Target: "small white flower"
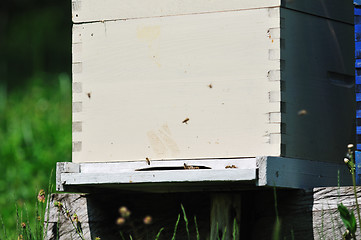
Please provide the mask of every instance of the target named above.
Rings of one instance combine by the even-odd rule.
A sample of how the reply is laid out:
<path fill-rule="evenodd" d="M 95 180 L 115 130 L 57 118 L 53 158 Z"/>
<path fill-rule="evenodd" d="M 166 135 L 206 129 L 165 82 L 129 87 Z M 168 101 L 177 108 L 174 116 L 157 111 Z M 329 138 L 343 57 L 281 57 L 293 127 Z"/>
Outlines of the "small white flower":
<path fill-rule="evenodd" d="M 349 161 L 349 159 L 348 158 L 344 158 L 344 162 L 347 164 Z"/>
<path fill-rule="evenodd" d="M 351 149 L 355 146 L 352 144 L 348 144 L 347 148 L 350 149 Z"/>

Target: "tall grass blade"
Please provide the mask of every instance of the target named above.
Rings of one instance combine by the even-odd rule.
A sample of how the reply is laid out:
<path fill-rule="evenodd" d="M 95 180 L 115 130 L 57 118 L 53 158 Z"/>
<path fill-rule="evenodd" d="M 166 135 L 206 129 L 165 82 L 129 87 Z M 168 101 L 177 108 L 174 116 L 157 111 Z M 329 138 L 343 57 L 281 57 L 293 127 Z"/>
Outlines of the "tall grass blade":
<path fill-rule="evenodd" d="M 28 238 L 29 239 L 31 240 L 32 238 L 33 240 L 33 236 L 29 220 L 30 219 L 29 217 L 28 210 L 26 204 L 24 204 L 24 207 L 27 219 L 26 224 L 25 231 Z"/>
<path fill-rule="evenodd" d="M 21 230 L 19 220 L 20 219 L 19 214 L 18 208 L 17 204 L 15 204 L 16 210 L 16 228 L 18 237 L 20 234 L 21 236 Z"/>
<path fill-rule="evenodd" d="M 123 233 L 121 231 L 119 232 L 122 240 L 125 240 Z"/>
<path fill-rule="evenodd" d="M 50 173 L 48 185 L 48 194 L 49 196 L 52 191 L 53 186 L 52 182 L 53 170 L 55 169 L 52 169 Z"/>
<path fill-rule="evenodd" d="M 281 224 L 278 213 L 278 206 L 277 199 L 276 188 L 274 185 L 274 206 L 275 210 L 276 220 L 273 230 L 272 240 L 279 240 L 281 236 Z"/>
<path fill-rule="evenodd" d="M 236 240 L 236 239 L 238 235 L 238 230 L 239 232 L 237 221 L 235 217 L 233 223 L 233 224 L 232 239 L 235 240 Z"/>
<path fill-rule="evenodd" d="M 225 240 L 226 239 L 227 231 L 227 226 L 226 226 L 223 233 L 222 238 L 222 240 Z"/>
<path fill-rule="evenodd" d="M 273 231 L 272 240 L 280 240 L 281 238 L 281 224 L 279 220 L 277 218 L 273 229 Z"/>
<path fill-rule="evenodd" d="M 318 227 L 316 227 L 317 232 L 320 240 L 322 240 L 322 235 L 320 231 L 320 228 Z"/>
<path fill-rule="evenodd" d="M 189 226 L 188 221 L 185 210 L 182 204 L 181 203 L 181 208 L 183 213 L 183 217 L 186 225 L 186 229 L 188 240 L 190 240 L 190 235 L 188 226 L 188 224 Z"/>
<path fill-rule="evenodd" d="M 195 227 L 197 240 L 200 240 L 200 236 L 197 222 L 196 216 L 194 216 Z"/>
<path fill-rule="evenodd" d="M 340 216 L 344 224 L 349 231 L 353 234 L 357 233 L 356 232 L 357 226 L 356 219 L 353 212 L 348 210 L 341 202 L 338 206 L 338 210 L 340 214 Z"/>
<path fill-rule="evenodd" d="M 37 201 L 35 205 L 35 238 L 38 239 L 42 239 L 41 232 L 43 231 L 39 228 L 41 228 L 41 224 L 39 224 L 38 216 L 40 216 L 39 209 L 39 202 Z"/>
<path fill-rule="evenodd" d="M 176 236 L 176 234 L 178 226 L 180 219 L 180 214 L 178 214 L 178 216 L 174 229 L 173 235 L 171 240 L 175 240 Z"/>
<path fill-rule="evenodd" d="M 359 225 L 360 230 L 361 228 L 361 217 L 359 205 L 358 201 L 356 185 L 356 178 L 355 171 L 353 168 L 352 172 L 352 176 L 353 184 L 354 196 L 356 205 L 356 209 Z"/>
<path fill-rule="evenodd" d="M 3 219 L 1 215 L 0 214 L 0 219 L 2 227 L 3 232 L 4 234 L 4 238 L 7 239 L 7 237 L 5 225 L 3 221 Z"/>
<path fill-rule="evenodd" d="M 278 205 L 277 198 L 276 187 L 274 186 L 273 190 L 274 188 L 274 205 L 276 218 L 277 222 L 279 218 L 278 211 Z"/>
<path fill-rule="evenodd" d="M 130 240 L 133 240 L 132 236 L 130 234 L 129 236 Z"/>
<path fill-rule="evenodd" d="M 156 236 L 155 240 L 158 240 L 161 234 L 161 233 L 164 229 L 165 228 L 161 228 Z"/>
<path fill-rule="evenodd" d="M 352 145 L 348 145 L 348 151 L 347 155 L 350 161 L 346 162 L 345 162 L 348 166 L 350 169 L 352 177 L 353 187 L 355 201 L 356 207 L 357 216 L 360 230 L 361 230 L 361 216 L 360 211 L 357 194 L 356 183 L 356 172 L 355 157 L 353 149 L 353 145 L 351 144 Z M 356 224 L 357 226 L 357 223 Z"/>

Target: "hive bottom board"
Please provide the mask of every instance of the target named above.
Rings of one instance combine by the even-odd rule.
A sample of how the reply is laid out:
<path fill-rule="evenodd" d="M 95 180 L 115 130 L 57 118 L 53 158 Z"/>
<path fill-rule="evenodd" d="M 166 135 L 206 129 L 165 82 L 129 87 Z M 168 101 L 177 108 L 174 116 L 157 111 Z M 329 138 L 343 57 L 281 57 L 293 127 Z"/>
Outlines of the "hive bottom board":
<path fill-rule="evenodd" d="M 129 191 L 168 192 L 182 192 L 186 191 L 215 190 L 229 191 L 261 187 L 261 186 L 303 189 L 325 186 L 352 185 L 350 174 L 345 164 L 339 164 L 278 157 L 257 157 L 255 158 L 192 160 L 179 160 L 147 161 L 96 163 L 71 163 L 65 162 L 57 164 L 57 191 L 90 192 L 95 189 L 104 188 L 114 188 Z"/>

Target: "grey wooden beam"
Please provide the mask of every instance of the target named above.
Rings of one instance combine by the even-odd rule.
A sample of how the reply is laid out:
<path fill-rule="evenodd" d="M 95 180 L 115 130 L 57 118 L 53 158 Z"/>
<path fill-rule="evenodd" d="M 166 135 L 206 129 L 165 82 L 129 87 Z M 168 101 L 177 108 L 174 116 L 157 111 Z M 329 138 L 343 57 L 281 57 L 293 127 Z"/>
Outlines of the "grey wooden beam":
<path fill-rule="evenodd" d="M 337 186 L 339 180 L 339 185 L 346 186 L 352 185 L 351 175 L 346 165 L 342 162 L 339 164 L 306 160 L 292 158 L 274 157 L 259 157 L 257 160 L 257 165 L 259 169 L 258 178 L 258 186 L 281 187 L 287 188 L 306 189 L 316 187 Z"/>

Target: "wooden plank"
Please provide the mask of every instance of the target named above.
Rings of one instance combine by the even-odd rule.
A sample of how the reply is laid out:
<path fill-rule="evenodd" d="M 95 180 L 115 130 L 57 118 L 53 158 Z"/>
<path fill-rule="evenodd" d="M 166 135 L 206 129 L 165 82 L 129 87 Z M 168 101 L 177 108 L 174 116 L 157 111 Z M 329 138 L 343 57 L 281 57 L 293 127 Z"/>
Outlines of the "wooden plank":
<path fill-rule="evenodd" d="M 258 160 L 259 173 L 258 186 L 262 186 L 292 188 L 301 188 L 305 189 L 309 188 L 325 186 L 337 186 L 338 182 L 338 173 L 339 171 L 340 185 L 346 186 L 352 184 L 352 180 L 348 168 L 344 163 L 340 164 L 322 162 L 289 158 L 267 157 L 260 157 Z"/>
<path fill-rule="evenodd" d="M 79 186 L 84 185 L 115 184 L 158 183 L 194 182 L 223 182 L 246 181 L 251 181 L 256 180 L 256 169 L 238 169 L 216 170 L 211 170 L 195 169 L 193 170 L 182 170 L 160 171 L 130 172 L 125 172 L 121 174 L 111 173 L 113 174 L 97 173 L 65 173 L 61 174 L 61 181 L 67 185 L 71 186 L 72 185 Z"/>
<path fill-rule="evenodd" d="M 73 162 L 88 162 L 121 161 L 152 159 L 189 159 L 246 157 L 260 155 L 280 156 L 280 122 L 270 120 L 270 114 L 280 113 L 280 82 L 268 78 L 269 73 L 280 71 L 280 50 L 279 9 L 256 9 L 246 11 L 193 15 L 185 17 L 170 17 L 107 22 L 76 25 L 73 32 L 73 64 L 81 64 L 81 72 L 73 72 L 73 82 L 81 86 L 82 93 L 73 92 L 73 103 L 81 103 L 81 110 L 73 113 L 73 122 L 81 123 L 82 131 L 73 132 L 73 141 L 79 145 L 73 152 Z"/>
<path fill-rule="evenodd" d="M 73 20 L 76 23 L 107 20 L 127 19 L 165 16 L 215 12 L 224 11 L 230 11 L 256 8 L 277 7 L 281 5 L 288 8 L 342 21 L 353 24 L 353 6 L 352 1 L 325 0 L 305 0 L 301 1 L 277 0 L 253 0 L 243 1 L 229 0 L 225 1 L 215 0 L 208 1 L 202 0 L 155 0 L 151 1 L 131 0 L 104 0 L 100 2 L 96 0 L 72 0 Z"/>
<path fill-rule="evenodd" d="M 179 15 L 201 13 L 238 10 L 243 9 L 270 7 L 280 6 L 280 0 L 258 0 L 248 1 L 226 0 L 228 1 L 214 0 L 207 1 L 201 0 L 155 0 L 151 1 L 131 0 L 104 0 L 100 2 L 96 0 L 72 0 L 73 20 L 75 23 L 107 20 L 126 19 L 162 16 Z"/>
<path fill-rule="evenodd" d="M 281 33 L 284 44 L 282 51 L 282 57 L 284 61 L 282 76 L 284 80 L 282 95 L 285 107 L 281 117 L 284 124 L 283 129 L 282 142 L 284 146 L 282 155 L 286 157 L 338 163 L 342 163 L 348 144 L 354 141 L 355 128 L 354 124 L 355 114 L 355 97 L 353 85 L 354 67 L 354 47 L 353 26 L 285 9 L 281 9 L 281 16 L 284 21 Z M 337 73 L 341 76 L 348 76 L 348 80 L 344 78 L 334 81 L 330 73 Z"/>

